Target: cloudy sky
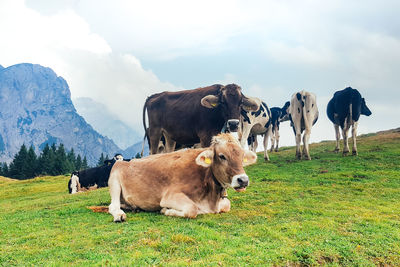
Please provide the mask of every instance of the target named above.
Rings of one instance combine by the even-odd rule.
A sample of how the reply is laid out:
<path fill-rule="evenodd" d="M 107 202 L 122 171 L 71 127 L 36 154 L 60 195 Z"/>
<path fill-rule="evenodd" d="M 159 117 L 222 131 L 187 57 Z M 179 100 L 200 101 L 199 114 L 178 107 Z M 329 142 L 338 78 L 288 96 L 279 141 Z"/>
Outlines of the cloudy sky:
<path fill-rule="evenodd" d="M 400 20 L 398 14 L 400 10 L 400 0 L 311 1 L 289 0 L 236 1 L 232 0 L 204 1 L 172 0 L 167 1 L 79 0 L 0 0 L 0 64 L 4 67 L 23 62 L 35 63 L 51 68 L 68 82 L 73 98 L 89 97 L 105 105 L 130 126 L 141 129 L 141 112 L 144 99 L 152 93 L 168 90 L 190 89 L 217 83 L 236 83 L 241 85 L 245 94 L 261 98 L 270 106 L 282 106 L 294 92 L 304 89 L 316 93 L 321 117 L 313 129 L 311 138 L 313 142 L 334 138 L 334 131 L 325 114 L 327 103 L 335 91 L 349 86 L 359 89 L 373 113 L 372 117 L 361 117 L 359 132 L 364 133 L 400 127 L 400 89 Z M 282 125 L 281 139 L 283 145 L 294 145 L 294 139 L 288 123 Z"/>

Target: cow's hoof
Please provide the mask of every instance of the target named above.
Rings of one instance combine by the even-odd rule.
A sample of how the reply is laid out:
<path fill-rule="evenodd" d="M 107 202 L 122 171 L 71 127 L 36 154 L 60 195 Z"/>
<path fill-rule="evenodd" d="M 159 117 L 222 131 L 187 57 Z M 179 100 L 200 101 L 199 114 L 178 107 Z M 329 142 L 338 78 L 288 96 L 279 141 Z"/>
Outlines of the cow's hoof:
<path fill-rule="evenodd" d="M 275 149 L 275 152 L 278 152 L 278 149 Z"/>
<path fill-rule="evenodd" d="M 269 160 L 271 159 L 264 157 L 264 161 L 271 161 Z"/>
<path fill-rule="evenodd" d="M 339 153 L 339 148 L 334 148 L 336 149 L 332 152 Z"/>
<path fill-rule="evenodd" d="M 358 152 L 356 151 L 352 151 L 352 155 L 355 156 L 359 155 L 358 154 Z"/>
<path fill-rule="evenodd" d="M 167 210 L 167 208 L 165 207 L 161 209 L 160 212 L 161 214 L 165 214 Z"/>
<path fill-rule="evenodd" d="M 124 213 L 120 214 L 116 214 L 118 215 L 114 216 L 114 222 L 115 222 L 117 223 L 126 221 L 126 214 Z"/>
<path fill-rule="evenodd" d="M 350 151 L 343 151 L 343 155 L 342 153 L 343 156 L 347 156 L 349 152 Z"/>

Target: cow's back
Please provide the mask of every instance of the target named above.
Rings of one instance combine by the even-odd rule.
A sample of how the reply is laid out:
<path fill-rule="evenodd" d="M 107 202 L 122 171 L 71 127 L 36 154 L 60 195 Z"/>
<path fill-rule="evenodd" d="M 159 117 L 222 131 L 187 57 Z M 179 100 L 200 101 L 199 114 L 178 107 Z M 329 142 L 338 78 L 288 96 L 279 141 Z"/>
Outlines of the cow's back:
<path fill-rule="evenodd" d="M 206 108 L 201 105 L 201 99 L 208 95 L 218 95 L 219 85 L 215 85 L 207 87 L 176 92 L 165 92 L 151 96 L 146 103 L 149 119 L 149 125 L 163 129 L 179 143 L 184 144 L 194 144 L 200 141 L 197 135 L 199 128 L 208 129 L 211 133 L 216 134 L 223 128 L 224 121 L 220 114 L 219 108 L 212 109 Z"/>
<path fill-rule="evenodd" d="M 345 89 L 335 92 L 333 98 L 329 102 L 327 108 L 327 114 L 329 119 L 334 123 L 339 124 L 343 126 L 345 119 L 349 116 L 350 112 L 350 106 L 351 110 L 352 120 L 358 121 L 360 116 L 361 99 L 361 95 L 358 90 L 350 87 L 345 88 Z"/>

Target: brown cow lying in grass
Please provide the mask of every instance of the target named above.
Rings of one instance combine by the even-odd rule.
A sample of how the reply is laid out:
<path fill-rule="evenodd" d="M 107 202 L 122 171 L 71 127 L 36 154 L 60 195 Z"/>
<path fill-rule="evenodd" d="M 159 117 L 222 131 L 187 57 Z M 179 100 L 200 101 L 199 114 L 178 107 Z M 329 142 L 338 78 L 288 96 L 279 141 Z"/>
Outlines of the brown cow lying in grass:
<path fill-rule="evenodd" d="M 126 214 L 121 209 L 121 205 L 131 209 L 141 209 L 147 211 L 159 211 L 165 215 L 194 218 L 199 214 L 227 212 L 230 210 L 230 202 L 226 197 L 226 188 L 231 187 L 238 191 L 243 191 L 249 185 L 249 179 L 242 167 L 255 163 L 257 158 L 255 153 L 243 150 L 237 140 L 229 134 L 221 134 L 213 138 L 211 146 L 207 148 L 181 150 L 173 153 L 152 155 L 142 159 L 133 160 L 129 162 L 116 162 L 110 174 L 109 182 L 111 201 L 108 212 L 114 216 L 114 222 L 126 221 Z"/>

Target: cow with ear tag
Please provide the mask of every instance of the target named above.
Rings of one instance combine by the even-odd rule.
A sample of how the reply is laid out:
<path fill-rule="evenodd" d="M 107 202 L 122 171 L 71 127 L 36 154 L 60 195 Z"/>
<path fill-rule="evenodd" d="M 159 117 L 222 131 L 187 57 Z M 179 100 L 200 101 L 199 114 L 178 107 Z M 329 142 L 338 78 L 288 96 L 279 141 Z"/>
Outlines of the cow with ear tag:
<path fill-rule="evenodd" d="M 143 122 L 145 131 L 149 144 L 150 154 L 157 154 L 157 150 L 162 134 L 165 138 L 165 146 L 166 152 L 174 151 L 176 143 L 185 146 L 200 143 L 202 148 L 210 146 L 212 137 L 220 133 L 223 128 L 230 132 L 235 132 L 238 130 L 240 114 L 241 109 L 252 110 L 256 111 L 259 107 L 257 103 L 243 94 L 240 86 L 233 84 L 223 85 L 217 84 L 211 86 L 189 90 L 174 92 L 164 92 L 148 97 L 143 108 Z M 146 110 L 148 115 L 149 128 L 146 125 Z"/>
<path fill-rule="evenodd" d="M 230 202 L 226 197 L 226 190 L 230 187 L 239 192 L 244 191 L 249 184 L 249 179 L 242 167 L 255 163 L 257 158 L 255 153 L 243 150 L 237 140 L 231 134 L 220 134 L 212 139 L 211 147 L 205 148 L 181 150 L 170 153 L 153 155 L 140 159 L 135 159 L 129 162 L 117 161 L 112 170 L 109 181 L 111 200 L 109 211 L 113 216 L 116 223 L 126 220 L 126 215 L 121 209 L 121 205 L 133 209 L 139 209 L 147 211 L 158 211 L 168 216 L 173 216 L 193 218 L 200 214 L 228 212 L 230 208 Z"/>

